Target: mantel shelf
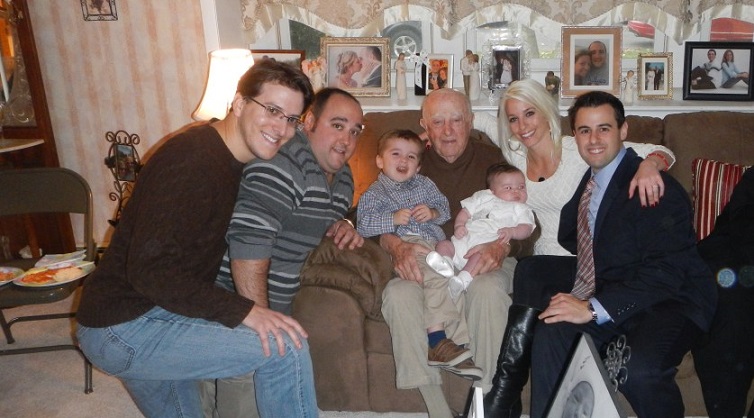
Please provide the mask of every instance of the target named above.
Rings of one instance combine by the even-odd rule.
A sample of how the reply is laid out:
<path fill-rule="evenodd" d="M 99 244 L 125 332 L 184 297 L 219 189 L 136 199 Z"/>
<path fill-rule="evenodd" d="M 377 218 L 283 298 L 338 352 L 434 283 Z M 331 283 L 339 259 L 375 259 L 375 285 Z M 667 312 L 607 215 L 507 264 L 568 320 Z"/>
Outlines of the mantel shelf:
<path fill-rule="evenodd" d="M 683 100 L 682 89 L 674 89 L 673 100 L 635 100 L 633 105 L 626 105 L 626 113 L 630 115 L 663 117 L 668 114 L 701 111 L 723 111 L 754 112 L 754 102 Z M 387 112 L 399 110 L 418 110 L 426 96 L 415 96 L 410 91 L 405 100 L 398 100 L 397 96 L 385 97 L 359 97 L 364 112 Z M 499 93 L 491 99 L 484 91 L 480 98 L 472 102 L 473 112 L 485 112 L 497 114 L 498 109 Z M 564 116 L 572 103 L 573 99 L 559 99 L 559 107 L 561 112 Z"/>
<path fill-rule="evenodd" d="M 20 150 L 45 143 L 43 139 L 8 139 L 2 138 L 0 141 L 0 153 L 10 152 Z"/>

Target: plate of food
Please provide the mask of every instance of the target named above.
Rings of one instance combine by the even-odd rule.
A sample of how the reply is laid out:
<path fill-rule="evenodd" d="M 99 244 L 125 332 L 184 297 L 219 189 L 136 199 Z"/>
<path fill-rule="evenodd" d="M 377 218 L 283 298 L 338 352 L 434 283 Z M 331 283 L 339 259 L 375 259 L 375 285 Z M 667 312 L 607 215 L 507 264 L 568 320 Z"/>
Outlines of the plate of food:
<path fill-rule="evenodd" d="M 27 271 L 21 276 L 12 280 L 17 285 L 25 287 L 50 287 L 68 283 L 81 278 L 89 274 L 95 267 L 93 262 L 78 261 L 66 264 L 57 264 L 51 267 L 41 268 L 33 268 Z"/>
<path fill-rule="evenodd" d="M 0 267 L 0 286 L 2 286 L 13 281 L 15 279 L 23 275 L 24 271 L 21 269 L 13 267 Z"/>

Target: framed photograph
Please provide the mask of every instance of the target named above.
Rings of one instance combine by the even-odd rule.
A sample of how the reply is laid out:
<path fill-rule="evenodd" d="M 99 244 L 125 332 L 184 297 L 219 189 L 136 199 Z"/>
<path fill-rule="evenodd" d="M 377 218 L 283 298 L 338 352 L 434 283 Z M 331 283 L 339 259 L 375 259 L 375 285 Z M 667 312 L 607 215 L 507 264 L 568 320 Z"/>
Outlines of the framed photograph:
<path fill-rule="evenodd" d="M 754 70 L 754 43 L 750 42 L 685 42 L 684 63 L 683 100 L 754 101 L 752 81 L 752 74 Z"/>
<path fill-rule="evenodd" d="M 566 26 L 561 29 L 562 35 L 561 88 L 561 98 L 573 98 L 585 92 L 596 90 L 605 91 L 620 96 L 622 27 L 606 27 Z"/>
<path fill-rule="evenodd" d="M 488 89 L 493 90 L 501 90 L 506 88 L 514 81 L 521 79 L 523 74 L 522 67 L 523 55 L 521 46 L 495 45 L 491 47 L 491 58 L 489 70 L 490 74 Z"/>
<path fill-rule="evenodd" d="M 663 99 L 672 99 L 673 91 L 673 64 L 672 53 L 653 53 L 649 54 L 640 54 L 638 58 L 637 64 L 638 80 L 637 78 L 638 98 L 642 100 Z"/>
<path fill-rule="evenodd" d="M 305 58 L 305 50 L 256 50 L 252 49 L 251 51 L 254 62 L 258 62 L 264 59 L 271 59 L 276 61 L 288 63 L 300 68 L 302 62 Z"/>
<path fill-rule="evenodd" d="M 433 90 L 435 90 L 446 87 L 451 89 L 453 86 L 453 54 L 429 54 L 427 57 L 427 67 L 426 76 L 424 84 L 426 87 L 427 94 Z"/>
<path fill-rule="evenodd" d="M 322 56 L 326 57 L 327 63 L 327 86 L 340 88 L 350 92 L 355 96 L 390 96 L 390 61 L 389 38 L 374 37 L 350 38 L 322 37 L 320 43 Z"/>
<path fill-rule="evenodd" d="M 609 380 L 601 359 L 591 337 L 587 334 L 582 334 L 576 347 L 572 354 L 564 375 L 563 375 L 545 416 L 549 418 L 556 418 L 576 416 L 581 416 L 607 418 L 625 418 L 626 414 L 622 411 L 617 402 L 617 397 Z"/>
<path fill-rule="evenodd" d="M 80 0 L 84 19 L 86 21 L 117 21 L 117 14 L 115 0 Z"/>

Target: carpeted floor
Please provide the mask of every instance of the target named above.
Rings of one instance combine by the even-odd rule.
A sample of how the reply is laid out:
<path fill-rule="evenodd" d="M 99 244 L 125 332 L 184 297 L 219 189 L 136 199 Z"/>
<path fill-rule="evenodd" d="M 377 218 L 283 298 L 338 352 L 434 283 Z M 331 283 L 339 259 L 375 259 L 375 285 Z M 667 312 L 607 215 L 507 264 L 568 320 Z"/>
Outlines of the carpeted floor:
<path fill-rule="evenodd" d="M 142 416 L 120 382 L 94 369 L 94 393 L 84 395 L 84 363 L 79 353 L 72 350 L 63 351 L 5 356 L 0 356 L 0 418 L 104 418 L 137 418 Z M 16 342 L 9 346 L 0 333 L 0 349 L 20 348 L 38 345 L 69 343 L 73 322 L 66 320 L 52 320 L 48 321 L 15 324 L 12 329 Z M 72 297 L 63 301 L 48 305 L 24 307 L 5 310 L 4 314 L 7 320 L 17 316 L 52 311 L 51 307 L 55 307 L 55 312 L 64 312 L 75 303 Z M 357 412 L 322 412 L 319 417 L 326 418 L 426 418 L 427 414 L 413 414 Z"/>
<path fill-rule="evenodd" d="M 94 393 L 84 395 L 84 363 L 79 353 L 72 350 L 63 351 L 7 356 L 0 356 L 0 417 L 15 418 L 103 418 L 137 418 L 142 416 L 119 381 L 96 370 L 93 377 Z M 10 345 L 1 337 L 0 349 L 19 348 L 38 345 L 63 344 L 70 342 L 72 322 L 67 320 L 51 320 L 39 322 L 15 324 L 12 330 L 17 343 Z M 427 418 L 427 413 L 397 413 L 343 412 L 325 411 L 320 414 L 320 418 Z M 9 320 L 15 316 L 52 311 L 51 307 L 55 306 L 55 312 L 65 312 L 75 303 L 75 297 L 49 305 L 24 307 L 4 310 L 5 317 Z"/>

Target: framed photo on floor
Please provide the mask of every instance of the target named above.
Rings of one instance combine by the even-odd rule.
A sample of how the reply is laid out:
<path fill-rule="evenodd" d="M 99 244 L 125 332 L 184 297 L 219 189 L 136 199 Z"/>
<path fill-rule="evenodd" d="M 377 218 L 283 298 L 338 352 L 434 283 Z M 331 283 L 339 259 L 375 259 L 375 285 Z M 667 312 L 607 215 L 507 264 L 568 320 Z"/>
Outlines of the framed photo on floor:
<path fill-rule="evenodd" d="M 754 100 L 754 92 L 752 84 L 752 73 L 754 73 L 754 43 L 748 42 L 685 42 L 684 63 L 683 100 L 690 100 L 747 101 Z"/>
<path fill-rule="evenodd" d="M 320 39 L 321 55 L 327 58 L 327 86 L 340 88 L 349 92 L 355 96 L 390 96 L 390 61 L 389 38 L 379 37 L 353 38 L 325 37 Z"/>
<path fill-rule="evenodd" d="M 637 82 L 638 92 L 638 98 L 643 100 L 662 99 L 672 99 L 673 91 L 673 66 L 672 53 L 653 53 L 649 54 L 640 54 L 638 58 L 637 65 L 638 78 Z"/>
<path fill-rule="evenodd" d="M 572 98 L 586 92 L 596 90 L 609 92 L 619 97 L 620 92 L 621 70 L 622 27 L 608 27 L 564 26 L 562 30 L 561 93 L 562 98 Z"/>
<path fill-rule="evenodd" d="M 598 352 L 591 337 L 587 334 L 582 334 L 577 345 L 571 355 L 569 362 L 545 415 L 548 418 L 577 417 L 583 416 L 605 418 L 626 418 L 626 414 L 621 409 L 617 401 L 617 397 Z"/>

